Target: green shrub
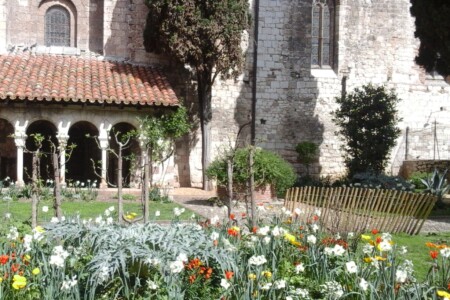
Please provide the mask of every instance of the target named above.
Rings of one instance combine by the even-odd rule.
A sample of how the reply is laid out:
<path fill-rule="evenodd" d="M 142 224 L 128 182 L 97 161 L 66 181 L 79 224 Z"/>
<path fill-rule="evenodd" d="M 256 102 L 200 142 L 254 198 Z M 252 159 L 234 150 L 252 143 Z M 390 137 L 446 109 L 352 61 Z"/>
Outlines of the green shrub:
<path fill-rule="evenodd" d="M 416 189 L 426 189 L 426 187 L 422 180 L 426 180 L 430 174 L 426 172 L 425 172 L 415 171 L 417 172 L 413 172 L 409 177 L 408 182 L 409 182 L 414 185 Z"/>
<path fill-rule="evenodd" d="M 401 178 L 396 176 L 390 176 L 383 174 L 376 174 L 368 172 L 363 173 L 359 173 L 354 175 L 350 180 L 350 185 L 358 187 L 376 188 L 385 189 L 391 189 L 407 191 L 413 191 L 414 187 L 412 184 Z"/>
<path fill-rule="evenodd" d="M 286 161 L 278 155 L 270 151 L 257 148 L 254 153 L 254 162 L 253 169 L 255 182 L 256 186 L 270 184 L 274 186 L 278 194 L 283 194 L 287 189 L 293 185 L 297 177 L 292 166 Z M 233 183 L 236 184 L 245 185 L 250 178 L 249 163 L 249 154 L 250 148 L 240 148 L 235 151 L 233 165 Z M 228 182 L 227 173 L 227 163 L 226 156 L 217 159 L 211 163 L 206 172 L 207 176 L 211 179 L 215 179 L 218 184 L 226 187 Z"/>
<path fill-rule="evenodd" d="M 395 146 L 396 141 L 400 134 L 400 130 L 396 124 L 401 120 L 397 115 L 397 111 L 396 104 L 400 101 L 393 90 L 388 91 L 384 86 L 374 86 L 369 84 L 355 89 L 354 91 L 336 99 L 339 108 L 333 112 L 334 118 L 333 120 L 339 128 L 338 134 L 340 134 L 344 143 L 342 148 L 345 154 L 345 163 L 350 177 L 358 173 L 369 172 L 380 174 L 384 171 L 388 160 L 391 149 Z"/>

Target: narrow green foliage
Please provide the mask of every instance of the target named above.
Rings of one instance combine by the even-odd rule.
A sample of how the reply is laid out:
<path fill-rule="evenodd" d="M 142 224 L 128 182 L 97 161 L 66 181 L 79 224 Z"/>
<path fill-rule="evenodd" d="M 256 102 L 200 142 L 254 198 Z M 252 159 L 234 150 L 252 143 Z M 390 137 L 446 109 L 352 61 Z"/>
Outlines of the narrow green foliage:
<path fill-rule="evenodd" d="M 254 153 L 254 163 L 253 168 L 255 184 L 259 186 L 267 184 L 271 184 L 275 186 L 278 194 L 283 194 L 285 190 L 293 185 L 296 179 L 296 175 L 291 165 L 278 155 L 272 152 L 258 148 Z M 233 162 L 233 182 L 239 185 L 245 185 L 250 177 L 249 161 L 248 160 L 250 148 L 242 148 L 236 150 Z M 227 160 L 226 157 L 213 161 L 207 171 L 207 175 L 212 179 L 216 179 L 219 185 L 227 186 L 228 181 L 227 172 Z"/>
<path fill-rule="evenodd" d="M 400 129 L 396 126 L 400 120 L 397 115 L 396 103 L 400 101 L 393 90 L 389 91 L 383 86 L 374 86 L 370 84 L 355 89 L 353 92 L 341 97 L 335 98 L 340 107 L 333 113 L 334 117 L 333 121 L 338 125 L 340 129 L 337 133 L 341 135 L 344 142 L 345 162 L 349 172 L 350 177 L 358 173 L 365 172 L 372 172 L 376 174 L 382 173 L 386 166 L 389 156 L 390 151 L 394 146 L 400 134 Z"/>

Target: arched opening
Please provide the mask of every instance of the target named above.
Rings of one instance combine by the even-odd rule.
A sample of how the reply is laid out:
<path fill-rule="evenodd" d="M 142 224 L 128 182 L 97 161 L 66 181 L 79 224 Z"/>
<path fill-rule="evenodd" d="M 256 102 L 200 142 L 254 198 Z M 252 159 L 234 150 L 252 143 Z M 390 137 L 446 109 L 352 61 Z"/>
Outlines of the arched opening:
<path fill-rule="evenodd" d="M 7 121 L 3 119 L 0 119 L 0 180 L 4 181 L 3 180 L 8 177 L 13 181 L 17 180 L 16 168 L 17 160 L 16 161 L 17 154 L 17 150 L 15 145 L 14 140 L 11 135 L 14 133 L 14 127 Z"/>
<path fill-rule="evenodd" d="M 140 181 L 138 177 L 140 148 L 137 140 L 134 136 L 126 147 L 124 147 L 122 155 L 123 157 L 123 169 L 122 173 L 123 179 L 123 187 L 134 187 L 138 185 Z M 130 124 L 121 122 L 113 126 L 110 132 L 110 148 L 117 153 L 119 148 L 117 141 L 124 142 L 123 140 L 125 135 L 136 129 Z M 118 160 L 116 156 L 110 153 L 108 161 L 108 182 L 116 186 L 117 186 Z"/>
<path fill-rule="evenodd" d="M 75 146 L 71 155 L 66 164 L 67 176 L 66 176 L 68 184 L 78 181 L 82 182 L 98 180 L 98 176 L 96 175 L 101 173 L 101 151 L 94 137 L 99 135 L 98 129 L 92 124 L 85 121 L 74 123 L 69 130 L 69 136 L 68 145 L 74 144 Z M 95 171 L 94 171 L 94 163 L 95 165 Z"/>
<path fill-rule="evenodd" d="M 34 121 L 28 128 L 26 132 L 27 136 L 26 141 L 26 149 L 24 152 L 24 181 L 27 183 L 31 182 L 32 176 L 32 158 L 33 154 L 28 151 L 37 151 L 37 146 L 35 139 L 37 134 L 41 135 L 43 138 L 42 146 L 40 150 L 41 154 L 39 161 L 39 167 L 37 175 L 39 179 L 44 180 L 53 179 L 53 167 L 51 154 L 53 146 L 57 146 L 57 142 L 56 135 L 57 129 L 51 122 L 44 120 Z"/>

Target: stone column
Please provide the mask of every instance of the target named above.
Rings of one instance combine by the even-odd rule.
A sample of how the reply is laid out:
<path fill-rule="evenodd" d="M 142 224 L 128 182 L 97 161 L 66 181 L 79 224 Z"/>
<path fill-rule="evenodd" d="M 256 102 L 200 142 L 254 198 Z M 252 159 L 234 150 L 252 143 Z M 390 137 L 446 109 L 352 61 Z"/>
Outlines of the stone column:
<path fill-rule="evenodd" d="M 112 126 L 111 124 L 107 125 L 104 124 L 106 123 L 101 123 L 99 133 L 99 138 L 98 136 L 100 146 L 102 153 L 101 174 L 101 179 L 100 188 L 107 188 L 107 160 L 108 156 L 107 155 L 107 151 L 109 147 L 109 132 Z"/>
<path fill-rule="evenodd" d="M 23 125 L 20 125 L 20 121 L 16 121 L 15 124 L 14 129 L 15 127 L 14 138 L 15 144 L 17 147 L 17 177 L 16 181 L 19 186 L 23 186 L 24 184 L 23 173 L 24 168 L 23 161 L 23 155 L 25 147 L 26 139 L 27 135 L 26 134 L 26 129 L 29 121 L 25 121 Z"/>
<path fill-rule="evenodd" d="M 58 134 L 57 137 L 59 145 L 60 165 L 60 184 L 62 185 L 66 185 L 65 175 L 66 173 L 66 149 L 69 136 L 63 135 Z"/>
<path fill-rule="evenodd" d="M 69 134 L 68 133 L 70 128 L 71 122 L 69 121 L 64 124 L 64 122 L 60 121 L 58 125 L 58 133 L 56 137 L 57 137 L 59 145 L 60 165 L 60 184 L 62 185 L 66 185 L 65 174 L 66 176 L 66 151 L 67 143 L 69 138 Z"/>

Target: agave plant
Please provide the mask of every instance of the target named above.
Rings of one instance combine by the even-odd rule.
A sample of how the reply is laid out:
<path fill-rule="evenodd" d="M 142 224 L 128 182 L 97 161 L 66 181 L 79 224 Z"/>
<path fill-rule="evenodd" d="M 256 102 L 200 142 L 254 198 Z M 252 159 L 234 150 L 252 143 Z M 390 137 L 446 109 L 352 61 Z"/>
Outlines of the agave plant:
<path fill-rule="evenodd" d="M 448 185 L 447 181 L 447 177 L 448 169 L 444 170 L 442 173 L 440 172 L 435 168 L 433 173 L 427 178 L 425 179 L 421 179 L 422 182 L 426 187 L 425 193 L 430 193 L 437 196 L 437 205 L 439 206 L 443 206 L 443 202 L 442 200 L 444 195 L 449 191 L 450 185 Z"/>

